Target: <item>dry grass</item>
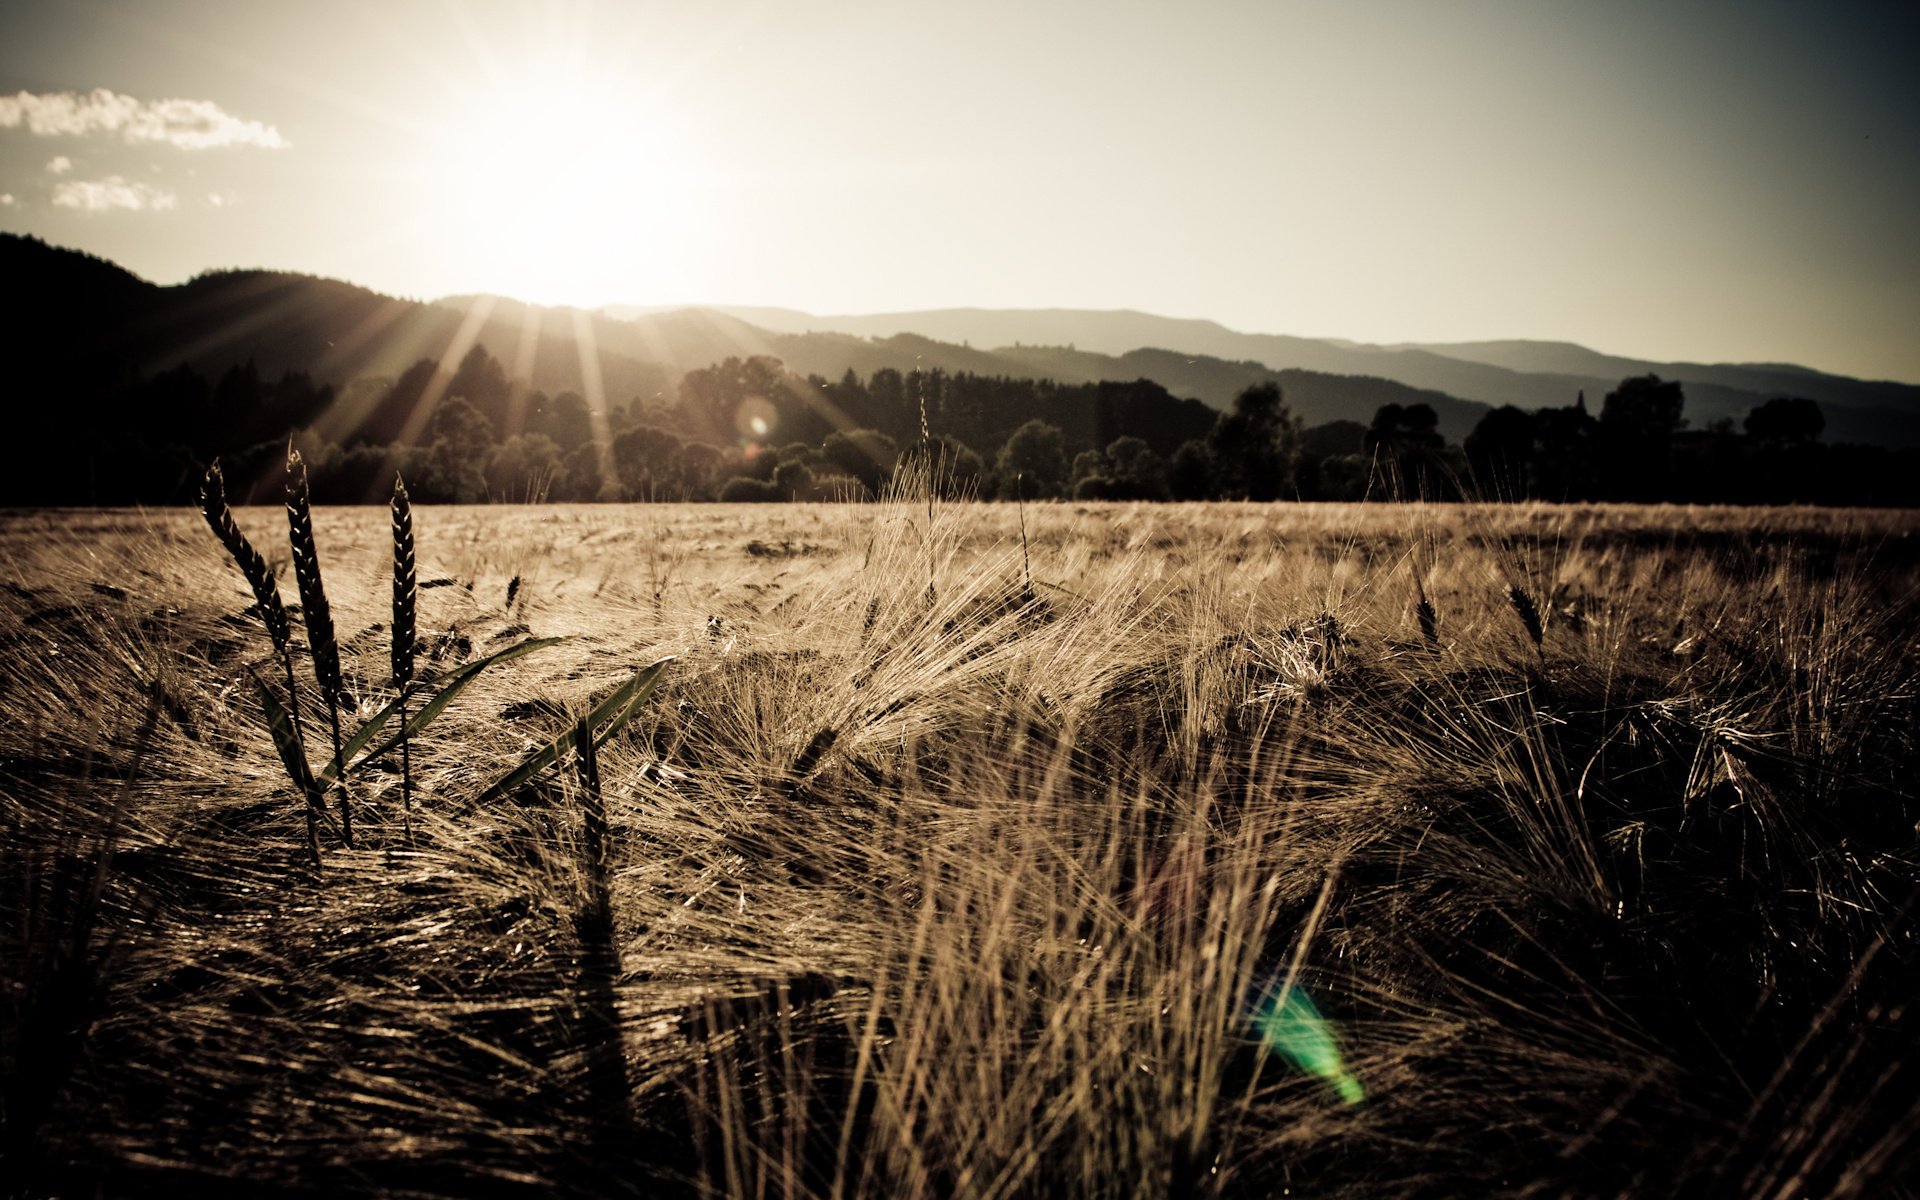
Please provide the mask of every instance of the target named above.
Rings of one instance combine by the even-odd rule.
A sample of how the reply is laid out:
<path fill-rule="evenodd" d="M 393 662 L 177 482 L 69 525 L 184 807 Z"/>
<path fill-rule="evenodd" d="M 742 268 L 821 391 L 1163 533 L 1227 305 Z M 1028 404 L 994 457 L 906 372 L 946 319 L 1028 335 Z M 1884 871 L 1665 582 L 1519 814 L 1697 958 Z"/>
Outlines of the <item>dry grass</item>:
<path fill-rule="evenodd" d="M 861 507 L 422 509 L 415 518 L 422 679 L 532 635 L 569 640 L 486 673 L 410 746 L 412 838 L 397 763 L 354 775 L 355 849 L 332 848 L 319 874 L 246 671 L 273 662 L 245 585 L 193 512 L 0 514 L 0 637 L 8 645 L 0 731 L 0 1047 L 9 1187 L 34 1192 L 614 1193 L 782 1196 L 1911 1194 L 1916 1162 L 1915 932 L 1919 527 L 1908 514 L 1668 509 L 1027 505 L 979 507 L 906 501 Z M 393 552 L 385 509 L 315 511 L 347 699 L 364 713 L 390 697 Z M 677 656 L 644 713 L 596 752 L 597 790 L 554 768 L 507 800 L 476 804 L 486 787 L 663 654 Z M 1360 1104 L 1265 1040 L 1255 1018 L 1301 990 L 1330 1018 Z M 238 523 L 266 548 L 279 513 L 242 509 Z"/>

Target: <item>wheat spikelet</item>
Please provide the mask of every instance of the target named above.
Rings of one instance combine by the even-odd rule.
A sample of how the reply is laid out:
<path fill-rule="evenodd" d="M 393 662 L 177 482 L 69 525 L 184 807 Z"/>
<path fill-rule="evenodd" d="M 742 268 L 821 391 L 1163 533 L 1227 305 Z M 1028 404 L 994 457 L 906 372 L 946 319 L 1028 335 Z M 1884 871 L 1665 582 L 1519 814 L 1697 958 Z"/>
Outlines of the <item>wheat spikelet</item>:
<path fill-rule="evenodd" d="M 338 645 L 318 563 L 317 546 L 312 529 L 309 478 L 306 463 L 290 442 L 286 466 L 286 499 L 290 531 L 290 545 L 315 676 L 327 703 L 331 738 L 336 762 L 342 759 L 339 711 L 345 698 Z M 343 761 L 339 783 L 343 841 L 349 848 L 354 845 L 350 807 Z"/>
<path fill-rule="evenodd" d="M 403 689 L 413 678 L 415 648 L 417 639 L 417 574 L 410 500 L 402 479 L 397 473 L 391 503 L 393 559 L 392 631 L 391 658 L 393 686 Z"/>
<path fill-rule="evenodd" d="M 290 446 L 286 465 L 287 473 L 286 497 L 293 562 L 317 682 L 331 703 L 338 704 L 343 692 L 338 645 L 317 559 L 317 548 L 311 523 L 310 496 L 307 467 L 299 453 Z"/>
<path fill-rule="evenodd" d="M 393 686 L 401 692 L 399 711 L 401 734 L 403 825 L 406 839 L 412 843 L 410 740 L 407 733 L 406 689 L 412 680 L 417 639 L 417 573 L 410 501 L 401 476 L 396 472 L 391 504 L 393 563 L 391 665 Z"/>
<path fill-rule="evenodd" d="M 1423 639 L 1429 646 L 1437 646 L 1439 642 L 1437 623 L 1437 612 L 1427 592 L 1421 570 L 1416 567 L 1413 576 L 1413 582 L 1415 597 L 1415 613 Z"/>
<path fill-rule="evenodd" d="M 288 653 L 290 640 L 289 617 L 278 593 L 277 583 L 263 558 L 237 527 L 225 495 L 223 474 L 217 460 L 207 471 L 203 481 L 200 499 L 203 515 L 250 585 L 261 612 L 262 619 L 277 652 L 284 656 Z"/>
<path fill-rule="evenodd" d="M 1521 586 L 1514 584 L 1507 588 L 1508 599 L 1535 646 L 1539 647 L 1543 645 L 1544 632 L 1540 610 L 1533 596 Z"/>

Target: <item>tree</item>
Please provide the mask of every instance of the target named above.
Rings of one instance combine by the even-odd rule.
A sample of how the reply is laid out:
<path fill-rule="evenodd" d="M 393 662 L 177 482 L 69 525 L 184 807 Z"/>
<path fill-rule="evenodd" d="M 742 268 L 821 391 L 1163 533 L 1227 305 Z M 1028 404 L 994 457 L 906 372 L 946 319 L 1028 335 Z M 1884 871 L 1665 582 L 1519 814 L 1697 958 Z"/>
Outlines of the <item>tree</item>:
<path fill-rule="evenodd" d="M 593 427 L 591 411 L 585 399 L 578 392 L 566 391 L 550 399 L 537 392 L 532 398 L 529 431 L 545 434 L 552 439 L 564 453 L 569 454 L 593 439 Z"/>
<path fill-rule="evenodd" d="M 1596 460 L 1597 423 L 1586 409 L 1582 397 L 1574 406 L 1541 409 L 1533 414 L 1533 432 L 1532 495 L 1555 501 L 1590 499 L 1598 492 L 1598 470 Z"/>
<path fill-rule="evenodd" d="M 1171 495 L 1176 500 L 1195 501 L 1210 499 L 1215 495 L 1214 470 L 1212 455 L 1204 441 L 1193 439 L 1182 443 L 1172 456 L 1168 471 L 1168 482 Z"/>
<path fill-rule="evenodd" d="M 556 497 L 578 502 L 594 502 L 602 500 L 621 500 L 625 498 L 617 480 L 610 480 L 603 476 L 600 448 L 590 441 L 574 448 L 564 456 L 554 491 Z"/>
<path fill-rule="evenodd" d="M 978 454 L 955 439 L 936 433 L 927 446 L 915 445 L 901 456 L 902 466 L 908 469 L 924 469 L 930 461 L 938 495 L 949 498 L 979 495 L 985 468 L 984 462 Z"/>
<path fill-rule="evenodd" d="M 1167 464 L 1143 438 L 1124 435 L 1110 443 L 1103 456 L 1113 483 L 1113 499 L 1160 500 L 1167 497 Z"/>
<path fill-rule="evenodd" d="M 1279 384 L 1270 381 L 1246 388 L 1235 400 L 1231 409 L 1219 415 L 1206 443 L 1214 465 L 1214 479 L 1218 494 L 1225 498 L 1270 501 L 1292 493 L 1300 440 L 1300 425 L 1286 407 Z"/>
<path fill-rule="evenodd" d="M 1810 444 L 1819 438 L 1825 427 L 1824 416 L 1817 402 L 1802 398 L 1778 397 L 1752 409 L 1744 420 L 1746 434 L 1761 442 L 1779 446 Z"/>
<path fill-rule="evenodd" d="M 720 448 L 706 442 L 694 441 L 683 444 L 678 455 L 678 463 L 685 497 L 689 499 L 712 499 L 728 457 Z"/>
<path fill-rule="evenodd" d="M 431 442 L 426 458 L 426 476 L 420 489 L 423 498 L 458 503 L 481 503 L 488 498 L 485 470 L 492 456 L 494 432 L 491 422 L 464 399 L 451 399 L 443 402 L 436 410 L 429 426 Z"/>
<path fill-rule="evenodd" d="M 533 502 L 547 498 L 561 469 L 561 453 L 553 440 L 541 433 L 514 435 L 493 452 L 485 471 L 489 494 L 496 499 Z"/>
<path fill-rule="evenodd" d="M 1021 476 L 1023 492 L 1029 498 L 1046 498 L 1058 496 L 1063 492 L 1069 474 L 1062 430 L 1038 419 L 1031 419 L 1014 431 L 997 455 L 998 470 L 1003 479 L 1010 481 L 1017 475 Z"/>
<path fill-rule="evenodd" d="M 1112 467 L 1105 454 L 1096 448 L 1080 452 L 1075 456 L 1071 465 L 1069 477 L 1077 498 L 1080 483 L 1089 478 L 1098 478 L 1105 479 L 1111 475 Z"/>
<path fill-rule="evenodd" d="M 511 385 L 500 362 L 489 354 L 483 345 L 476 343 L 463 357 L 446 389 L 446 396 L 466 400 L 489 419 L 497 429 L 504 429 L 508 421 L 511 392 Z"/>
<path fill-rule="evenodd" d="M 1465 439 L 1464 448 L 1474 482 L 1483 499 L 1518 499 L 1531 495 L 1535 423 L 1534 416 L 1510 404 L 1489 410 Z"/>
<path fill-rule="evenodd" d="M 1685 425 L 1682 384 L 1652 374 L 1626 379 L 1604 401 L 1598 427 L 1603 487 L 1611 498 L 1630 500 L 1656 500 L 1666 497 L 1674 435 Z"/>
<path fill-rule="evenodd" d="M 898 456 L 898 449 L 893 439 L 873 429 L 856 429 L 845 432 L 836 431 L 826 438 L 821 448 L 821 456 L 825 461 L 859 482 L 870 495 L 878 496 L 892 475 Z"/>
<path fill-rule="evenodd" d="M 1421 403 L 1406 406 L 1390 403 L 1378 408 L 1362 444 L 1372 463 L 1383 494 L 1395 499 L 1431 498 L 1443 493 L 1440 454 L 1446 443 L 1437 430 L 1438 416 L 1430 405 Z"/>
<path fill-rule="evenodd" d="M 629 497 L 635 500 L 676 500 L 682 498 L 686 487 L 677 460 L 683 443 L 677 434 L 657 426 L 643 425 L 622 432 L 613 439 L 612 454 L 618 481 Z"/>
<path fill-rule="evenodd" d="M 774 483 L 740 476 L 736 476 L 727 481 L 720 493 L 719 500 L 725 503 L 761 503 L 778 501 L 786 498 L 784 492 Z"/>
<path fill-rule="evenodd" d="M 780 462 L 775 471 L 773 483 L 787 499 L 798 500 L 807 498 L 813 483 L 813 473 L 802 458 L 790 458 Z"/>

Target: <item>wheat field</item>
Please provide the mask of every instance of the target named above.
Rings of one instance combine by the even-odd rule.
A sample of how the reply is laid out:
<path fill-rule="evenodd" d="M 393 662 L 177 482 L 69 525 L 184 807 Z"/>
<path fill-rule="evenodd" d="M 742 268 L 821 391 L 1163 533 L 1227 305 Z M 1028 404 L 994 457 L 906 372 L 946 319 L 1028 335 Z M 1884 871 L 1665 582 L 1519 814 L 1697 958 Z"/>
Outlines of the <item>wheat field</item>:
<path fill-rule="evenodd" d="M 837 1197 L 1914 1195 L 1920 1172 L 1916 900 L 1920 886 L 1920 518 L 1899 512 L 1542 506 L 933 504 L 908 487 L 881 504 L 417 508 L 415 709 L 470 662 L 540 641 L 478 672 L 405 744 L 329 777 L 328 694 L 347 733 L 395 698 L 393 525 L 387 508 L 316 509 L 311 520 L 342 678 L 322 688 L 280 509 L 235 512 L 294 614 L 281 660 L 243 575 L 195 510 L 0 512 L 0 1074 L 0 1177 L 16 1195 L 269 1194 Z M 305 800 L 272 719 L 292 677 L 312 789 Z M 591 736 L 608 695 L 644 697 Z"/>

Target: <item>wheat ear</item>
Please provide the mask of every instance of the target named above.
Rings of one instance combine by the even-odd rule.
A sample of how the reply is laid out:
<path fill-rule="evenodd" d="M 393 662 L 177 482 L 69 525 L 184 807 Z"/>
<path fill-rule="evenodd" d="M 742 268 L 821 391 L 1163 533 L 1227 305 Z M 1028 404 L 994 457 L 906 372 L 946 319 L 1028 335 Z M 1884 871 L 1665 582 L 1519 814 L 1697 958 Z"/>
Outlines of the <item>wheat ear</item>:
<path fill-rule="evenodd" d="M 1534 597 L 1525 588 L 1513 583 L 1507 590 L 1510 603 L 1536 648 L 1543 647 L 1544 631 L 1541 614 Z"/>
<path fill-rule="evenodd" d="M 263 558 L 238 528 L 226 499 L 222 469 L 217 461 L 205 473 L 200 494 L 201 511 L 217 538 L 227 550 L 249 584 L 258 603 L 263 621 L 277 653 L 288 654 L 290 640 L 288 615 L 279 595 L 276 581 Z"/>
<path fill-rule="evenodd" d="M 417 573 L 410 501 L 401 476 L 396 474 L 391 502 L 393 566 L 391 667 L 393 685 L 399 692 L 400 743 L 402 762 L 403 821 L 407 840 L 412 843 L 410 748 L 407 730 L 406 694 L 413 677 L 415 648 L 417 640 Z"/>
<path fill-rule="evenodd" d="M 312 528 L 310 490 L 307 466 L 298 451 L 289 443 L 286 465 L 286 498 L 293 562 L 316 680 L 326 701 L 335 760 L 340 761 L 342 745 L 338 713 L 344 696 L 339 650 L 317 558 L 317 545 Z M 353 847 L 351 812 L 343 761 L 339 777 L 342 836 L 347 847 Z"/>
<path fill-rule="evenodd" d="M 222 470 L 217 458 L 204 475 L 200 498 L 203 515 L 246 579 L 255 597 L 264 625 L 285 672 L 290 718 L 295 729 L 299 727 L 299 701 L 292 664 L 289 616 L 279 594 L 277 581 L 263 558 L 239 529 L 227 501 Z"/>

